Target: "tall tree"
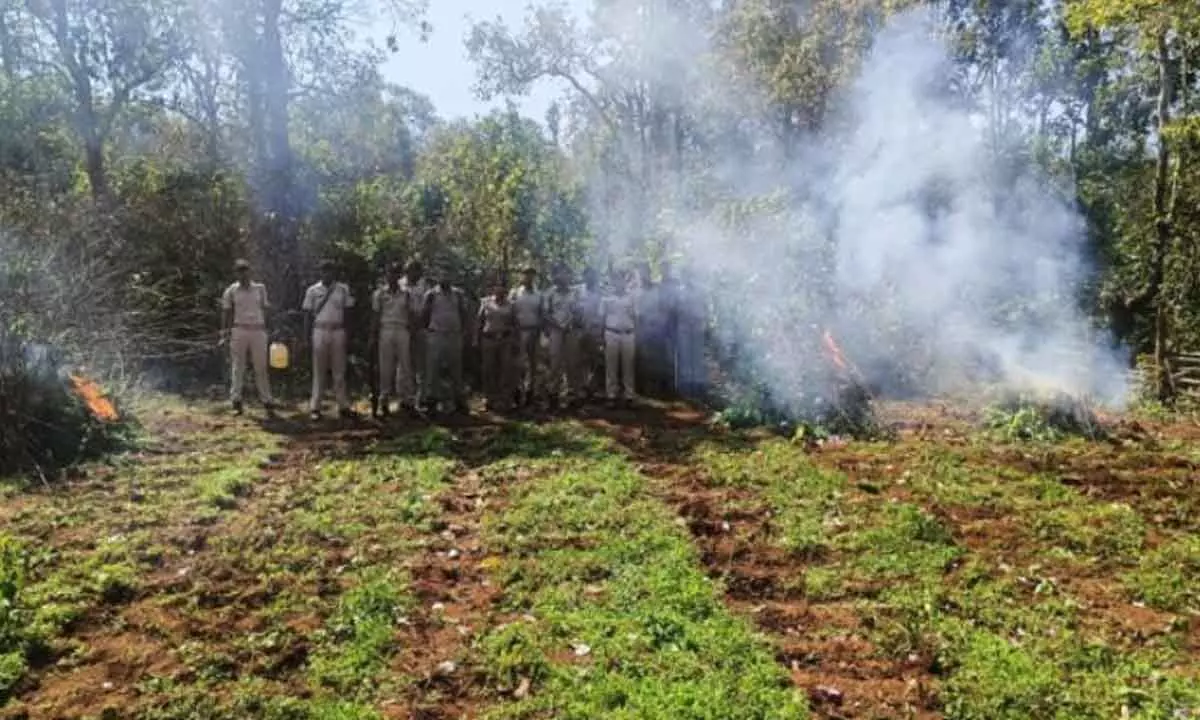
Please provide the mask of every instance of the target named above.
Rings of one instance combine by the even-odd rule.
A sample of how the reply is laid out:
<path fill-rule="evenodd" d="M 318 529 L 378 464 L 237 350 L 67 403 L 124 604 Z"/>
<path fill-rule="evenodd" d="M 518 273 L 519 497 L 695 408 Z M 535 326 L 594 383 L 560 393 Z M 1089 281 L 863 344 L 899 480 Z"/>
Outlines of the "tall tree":
<path fill-rule="evenodd" d="M 25 0 L 25 7 L 36 22 L 45 55 L 40 60 L 50 65 L 73 99 L 74 126 L 83 147 L 85 168 L 93 196 L 98 200 L 108 200 L 109 188 L 105 151 L 116 122 L 129 103 L 161 90 L 168 69 L 182 57 L 187 42 L 180 25 L 180 7 L 172 0 L 145 2 L 138 0 Z"/>
<path fill-rule="evenodd" d="M 1077 0 L 1072 9 L 1071 20 L 1076 31 L 1082 33 L 1094 28 L 1128 32 L 1134 49 L 1156 69 L 1152 82 L 1156 96 L 1154 138 L 1155 154 L 1153 180 L 1152 233 L 1148 243 L 1148 275 L 1142 290 L 1132 304 L 1153 307 L 1153 348 L 1157 379 L 1156 387 L 1160 399 L 1169 399 L 1174 391 L 1166 360 L 1170 347 L 1169 333 L 1172 308 L 1166 284 L 1168 265 L 1176 244 L 1176 214 L 1184 163 L 1183 146 L 1178 144 L 1172 131 L 1175 109 L 1191 110 L 1185 89 L 1190 81 L 1186 61 L 1200 37 L 1200 14 L 1196 14 L 1194 3 L 1183 0 Z"/>

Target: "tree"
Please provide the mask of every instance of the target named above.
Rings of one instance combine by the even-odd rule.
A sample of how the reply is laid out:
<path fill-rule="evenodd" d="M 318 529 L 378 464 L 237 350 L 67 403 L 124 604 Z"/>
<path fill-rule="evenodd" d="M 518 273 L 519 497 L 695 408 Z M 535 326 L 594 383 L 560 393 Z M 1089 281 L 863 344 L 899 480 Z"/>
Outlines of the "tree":
<path fill-rule="evenodd" d="M 659 196 L 679 188 L 692 117 L 684 101 L 696 88 L 695 58 L 703 52 L 711 8 L 706 3 L 683 0 L 624 0 L 596 3 L 593 29 L 582 31 L 564 6 L 556 4 L 533 8 L 519 35 L 499 21 L 476 24 L 466 45 L 478 68 L 477 92 L 485 99 L 499 94 L 518 95 L 526 93 L 538 80 L 553 79 L 565 82 L 577 96 L 575 127 L 594 160 L 602 164 L 604 209 L 624 221 L 601 229 L 611 240 L 626 249 L 635 249 L 646 241 L 642 230 L 652 224 Z"/>
<path fill-rule="evenodd" d="M 1093 28 L 1122 30 L 1129 33 L 1133 47 L 1155 66 L 1155 155 L 1153 185 L 1153 234 L 1148 244 L 1149 269 L 1144 287 L 1130 305 L 1153 307 L 1153 352 L 1157 371 L 1156 390 L 1161 399 L 1169 399 L 1174 393 L 1166 362 L 1172 309 L 1166 284 L 1168 266 L 1176 245 L 1176 214 L 1185 160 L 1173 113 L 1178 108 L 1185 112 L 1192 110 L 1187 87 L 1193 80 L 1187 64 L 1200 37 L 1200 21 L 1193 3 L 1180 0 L 1078 0 L 1072 8 L 1071 21 L 1076 32 L 1083 33 Z"/>
<path fill-rule="evenodd" d="M 132 0 L 106 0 L 102 3 L 83 0 L 26 0 L 26 9 L 35 20 L 44 53 L 32 58 L 35 65 L 47 64 L 72 96 L 74 127 L 83 146 L 85 168 L 93 196 L 98 200 L 109 200 L 109 192 L 105 153 L 107 143 L 121 114 L 129 104 L 161 90 L 168 69 L 182 57 L 186 42 L 180 26 L 180 7 L 171 0 L 144 2 Z"/>
<path fill-rule="evenodd" d="M 562 164 L 556 147 L 534 122 L 521 118 L 512 109 L 492 114 L 476 123 L 460 123 L 447 127 L 434 135 L 419 162 L 417 177 L 424 186 L 437 189 L 440 220 L 459 257 L 469 258 L 467 270 L 475 276 L 493 270 L 508 274 L 517 263 L 580 262 L 587 234 L 581 193 Z"/>

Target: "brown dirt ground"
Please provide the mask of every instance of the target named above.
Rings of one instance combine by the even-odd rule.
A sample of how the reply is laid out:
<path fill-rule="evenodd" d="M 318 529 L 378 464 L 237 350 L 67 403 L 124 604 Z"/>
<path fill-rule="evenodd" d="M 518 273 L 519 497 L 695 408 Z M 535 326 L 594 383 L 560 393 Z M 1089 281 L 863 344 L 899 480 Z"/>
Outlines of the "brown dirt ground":
<path fill-rule="evenodd" d="M 70 629 L 69 638 L 81 652 L 35 671 L 18 698 L 0 717 L 34 720 L 98 715 L 110 707 L 128 715 L 154 698 L 141 696 L 134 687 L 145 678 L 193 679 L 178 649 L 189 641 L 202 641 L 210 655 L 225 651 L 236 665 L 278 681 L 300 696 L 308 691 L 295 673 L 308 656 L 307 636 L 322 624 L 318 614 L 288 618 L 294 634 L 284 646 L 252 657 L 241 656 L 230 639 L 263 626 L 262 612 L 281 588 L 212 549 L 215 541 L 232 539 L 251 552 L 292 505 L 292 489 L 320 458 L 355 453 L 382 433 L 377 424 L 364 422 L 346 426 L 335 423 L 293 430 L 286 448 L 234 510 L 222 514 L 216 525 L 198 525 L 181 516 L 149 529 L 170 550 L 131 600 L 95 608 Z M 768 544 L 770 520 L 749 492 L 711 487 L 686 457 L 698 439 L 719 441 L 702 412 L 681 405 L 654 405 L 641 410 L 591 414 L 585 421 L 628 449 L 690 530 L 710 575 L 725 580 L 729 607 L 753 620 L 776 645 L 778 658 L 812 699 L 817 718 L 937 718 L 937 682 L 923 659 L 879 660 L 850 604 L 809 601 L 800 590 L 807 563 Z M 495 421 L 478 417 L 452 423 L 462 444 L 459 471 L 438 499 L 442 513 L 421 552 L 406 562 L 420 606 L 396 638 L 400 648 L 393 669 L 417 680 L 413 689 L 384 708 L 389 718 L 437 719 L 475 716 L 490 696 L 479 668 L 471 665 L 471 640 L 500 620 L 498 588 L 489 586 L 480 562 L 489 554 L 478 533 L 482 515 L 504 502 L 503 487 L 483 482 L 475 470 Z M 1170 440 L 1200 440 L 1200 427 L 1144 424 L 1122 427 L 1119 440 L 1081 455 L 1067 452 L 1038 455 L 995 448 L 985 461 L 1029 472 L 1056 472 L 1089 496 L 1128 503 L 1163 525 L 1200 528 L 1200 474 L 1191 459 L 1156 450 Z M 923 442 L 965 446 L 970 418 L 948 406 L 894 406 L 886 415 L 901 434 L 886 460 L 850 449 L 815 452 L 816 461 L 847 472 L 855 482 L 897 472 L 918 456 Z M 1162 631 L 1170 617 L 1128 604 L 1103 577 L 1062 578 L 1095 612 L 1094 621 L 1136 638 Z M 1010 519 L 963 508 L 938 508 L 968 549 L 1002 558 L 1019 553 L 1019 531 Z M 304 591 L 327 597 L 340 591 L 336 570 L 346 562 L 348 549 L 332 543 L 313 549 L 324 554 L 323 570 Z M 122 511 L 129 501 L 96 477 L 67 490 L 104 513 Z M 196 421 L 180 416 L 166 420 L 158 453 L 170 455 L 178 442 L 223 419 Z M 62 529 L 44 538 L 50 547 L 87 542 L 86 531 Z M 37 496 L 1 507 L 4 521 Z M 391 436 L 412 424 L 397 419 L 384 432 Z M 1191 636 L 1200 649 L 1200 622 L 1193 622 Z M 447 660 L 457 667 L 448 675 L 437 668 Z M 186 607 L 194 599 L 204 612 Z"/>
<path fill-rule="evenodd" d="M 749 618 L 776 644 L 778 660 L 790 668 L 795 683 L 809 694 L 816 718 L 940 718 L 936 681 L 927 658 L 881 659 L 866 639 L 857 613 L 845 602 L 809 602 L 800 587 L 807 566 L 803 558 L 793 558 L 766 543 L 770 519 L 749 491 L 707 485 L 701 471 L 687 465 L 686 455 L 697 439 L 717 440 L 700 413 L 679 405 L 659 405 L 640 413 L 634 422 L 592 421 L 592 425 L 609 433 L 640 461 L 644 472 L 661 480 L 661 496 L 675 508 L 693 535 L 711 576 L 724 579 L 729 607 Z M 1115 425 L 1115 439 L 1106 444 L 1093 444 L 1087 454 L 1063 450 L 1036 459 L 1012 449 L 989 448 L 972 462 L 1013 468 L 1025 472 L 1055 472 L 1089 496 L 1130 504 L 1152 521 L 1199 526 L 1196 462 L 1161 450 L 1166 441 L 1200 439 L 1200 426 L 1123 422 Z M 970 453 L 980 452 L 968 439 L 976 415 L 942 404 L 896 404 L 883 407 L 880 415 L 899 435 L 885 457 L 857 450 L 854 445 L 813 451 L 815 462 L 845 472 L 853 484 L 902 473 L 932 441 Z M 1086 605 L 1088 621 L 1111 636 L 1137 642 L 1168 631 L 1173 616 L 1132 604 L 1102 569 L 1073 576 L 1065 569 L 1055 578 Z M 968 550 L 998 562 L 1020 562 L 1027 540 L 1017 520 L 982 508 L 934 508 Z M 905 500 L 904 491 L 887 482 L 889 495 Z M 1191 645 L 1198 646 L 1196 621 L 1191 623 Z M 1130 449 L 1143 449 L 1131 459 Z"/>
<path fill-rule="evenodd" d="M 452 485 L 441 493 L 438 500 L 442 513 L 433 526 L 438 538 L 408 564 L 415 593 L 421 604 L 405 652 L 400 653 L 393 664 L 394 669 L 417 680 L 415 689 L 405 701 L 387 709 L 386 717 L 420 720 L 444 720 L 477 716 L 481 707 L 488 702 L 483 670 L 472 663 L 471 642 L 494 624 L 501 590 L 490 582 L 481 564 L 488 552 L 479 535 L 483 514 L 494 511 L 503 501 L 502 487 L 484 482 L 471 466 L 485 446 L 493 424 L 471 424 L 461 428 L 466 463 L 454 477 Z M 454 664 L 453 672 L 445 672 L 446 661 Z"/>
<path fill-rule="evenodd" d="M 221 513 L 215 524 L 193 523 L 183 513 L 152 529 L 154 538 L 170 549 L 150 575 L 142 578 L 135 597 L 91 609 L 68 629 L 66 643 L 81 650 L 75 657 L 62 658 L 30 674 L 11 706 L 0 712 L 0 717 L 27 720 L 91 717 L 115 711 L 125 718 L 156 702 L 156 697 L 140 695 L 136 685 L 148 677 L 193 682 L 195 673 L 180 656 L 179 648 L 190 642 L 201 642 L 207 657 L 226 655 L 241 672 L 283 682 L 282 689 L 298 697 L 307 695 L 303 675 L 292 672 L 303 667 L 309 650 L 307 637 L 323 624 L 320 615 L 306 615 L 286 620 L 294 634 L 283 647 L 249 656 L 230 640 L 266 627 L 262 613 L 282 588 L 239 563 L 236 557 L 212 550 L 221 541 L 250 552 L 268 547 L 270 534 L 294 504 L 293 490 L 322 458 L 352 454 L 379 437 L 402 433 L 419 425 L 396 419 L 384 429 L 375 423 L 325 423 L 314 428 L 281 419 L 281 430 L 292 435 L 285 448 L 232 510 Z M 462 661 L 470 637 L 486 625 L 495 589 L 486 587 L 477 565 L 483 553 L 475 532 L 489 492 L 472 472 L 464 472 L 438 499 L 443 514 L 434 525 L 442 530 L 409 565 L 420 607 L 396 638 L 401 651 L 395 668 L 419 679 L 411 697 L 400 698 L 388 709 L 388 717 L 447 718 L 469 715 L 469 667 L 446 679 L 434 671 L 446 659 Z M 325 556 L 312 586 L 285 589 L 328 598 L 340 592 L 338 569 L 345 564 L 350 550 L 333 541 L 312 548 Z M 193 420 L 170 416 L 155 430 L 162 439 L 150 454 L 171 455 L 182 438 L 228 427 L 228 419 Z M 90 482 L 74 484 L 63 491 L 97 507 L 100 514 L 115 512 L 128 500 Z M 52 532 L 44 539 L 52 546 L 94 542 L 95 527 Z M 480 422 L 465 422 L 467 449 L 485 439 L 470 430 Z M 459 551 L 457 560 L 447 557 L 451 547 Z M 431 609 L 437 601 L 445 605 L 444 612 Z"/>
<path fill-rule="evenodd" d="M 888 662 L 874 659 L 874 648 L 865 639 L 855 610 L 844 603 L 809 601 L 801 588 L 806 564 L 768 543 L 770 517 L 747 490 L 708 486 L 702 472 L 687 464 L 687 454 L 698 439 L 715 439 L 704 414 L 682 405 L 664 405 L 639 413 L 636 425 L 597 420 L 590 423 L 620 441 L 640 463 L 643 472 L 658 479 L 662 498 L 676 509 L 692 534 L 711 577 L 722 579 L 727 591 L 727 605 L 737 613 L 752 619 L 775 645 L 777 659 L 788 668 L 796 685 L 808 694 L 816 718 L 936 718 L 932 700 L 933 677 L 917 662 Z"/>

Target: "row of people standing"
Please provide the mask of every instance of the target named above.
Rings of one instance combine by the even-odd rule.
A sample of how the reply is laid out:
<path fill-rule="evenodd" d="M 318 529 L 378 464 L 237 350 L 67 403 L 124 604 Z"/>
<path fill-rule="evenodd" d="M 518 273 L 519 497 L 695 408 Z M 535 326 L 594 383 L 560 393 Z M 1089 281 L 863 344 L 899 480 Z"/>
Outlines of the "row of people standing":
<path fill-rule="evenodd" d="M 543 396 L 550 407 L 579 404 L 603 394 L 610 403 L 631 402 L 638 393 L 662 397 L 676 392 L 700 398 L 704 388 L 703 307 L 665 269 L 662 283 L 651 283 L 646 265 L 638 275 L 613 275 L 609 289 L 602 288 L 596 271 L 589 269 L 577 287 L 564 267 L 556 268 L 551 287 L 539 290 L 536 270 L 526 269 L 518 286 L 510 290 L 499 276 L 475 312 L 464 292 L 450 284 L 447 271 L 438 267 L 429 278 L 419 262 L 389 266 L 385 282 L 372 293 L 370 351 L 377 361 L 380 414 L 389 414 L 393 400 L 408 412 L 441 404 L 462 412 L 467 408 L 463 368 L 468 345 L 479 353 L 481 388 L 490 408 L 501 410 L 530 406 Z M 305 315 L 305 337 L 311 338 L 313 377 L 310 413 L 320 418 L 322 399 L 331 382 L 340 415 L 352 415 L 346 379 L 347 352 L 346 319 L 357 303 L 348 285 L 338 282 L 334 263 L 323 262 L 321 280 L 307 289 L 302 304 Z M 232 400 L 240 414 L 247 356 L 254 367 L 259 394 L 267 408 L 273 406 L 266 367 L 266 288 L 249 280 L 249 265 L 239 260 L 238 279 L 223 295 L 225 339 L 231 344 L 233 371 Z"/>
<path fill-rule="evenodd" d="M 477 331 L 483 353 L 483 393 L 490 407 L 503 410 L 514 406 L 527 407 L 543 396 L 552 409 L 564 402 L 573 406 L 594 398 L 603 391 L 611 402 L 634 399 L 634 369 L 622 366 L 619 345 L 614 345 L 617 355 L 607 363 L 607 334 L 633 332 L 633 312 L 625 313 L 625 291 L 623 282 L 612 294 L 604 294 L 594 270 L 585 271 L 583 284 L 574 288 L 566 269 L 556 268 L 551 288 L 538 290 L 536 270 L 527 267 L 518 286 L 509 291 L 501 277 L 492 284 L 490 296 L 481 304 Z M 630 346 L 628 356 L 631 364 L 634 350 Z"/>
<path fill-rule="evenodd" d="M 552 409 L 563 399 L 571 406 L 604 395 L 610 404 L 627 403 L 639 395 L 666 398 L 678 395 L 701 400 L 706 394 L 705 331 L 707 309 L 694 283 L 680 283 L 665 266 L 661 282 L 652 282 L 648 265 L 641 265 L 637 272 L 611 275 L 608 289 L 602 287 L 595 269 L 584 270 L 582 283 L 574 286 L 566 267 L 555 268 L 549 289 L 538 290 L 536 270 L 527 267 L 518 286 L 509 293 L 502 283 L 496 283 L 480 311 L 480 335 L 486 346 L 484 366 L 492 368 L 484 383 L 485 395 L 504 405 L 508 389 L 501 380 L 515 372 L 515 401 L 518 406 L 528 405 L 542 395 Z M 506 338 L 515 338 L 515 354 L 509 353 Z"/>

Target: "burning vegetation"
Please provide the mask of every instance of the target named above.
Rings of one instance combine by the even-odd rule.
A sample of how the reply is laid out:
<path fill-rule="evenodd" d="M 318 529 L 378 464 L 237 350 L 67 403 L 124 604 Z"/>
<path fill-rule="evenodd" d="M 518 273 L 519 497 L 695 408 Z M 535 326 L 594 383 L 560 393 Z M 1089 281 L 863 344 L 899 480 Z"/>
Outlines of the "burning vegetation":
<path fill-rule="evenodd" d="M 894 437 L 894 429 L 880 419 L 876 401 L 889 399 L 878 397 L 867 378 L 849 358 L 830 329 L 820 334 L 819 355 L 823 363 L 806 371 L 798 370 L 793 385 L 806 390 L 793 392 L 800 402 L 782 403 L 775 397 L 765 383 L 746 385 L 729 390 L 729 403 L 714 419 L 715 424 L 730 428 L 767 427 L 807 445 L 838 438 L 883 439 Z M 982 385 L 975 389 L 975 397 L 993 396 L 993 400 L 967 404 L 984 408 L 977 416 L 982 427 L 1002 442 L 1056 442 L 1073 437 L 1095 440 L 1106 438 L 1108 433 L 1091 398 L 1064 393 L 1035 393 L 1004 390 L 997 397 Z M 808 388 L 823 388 L 820 393 Z"/>
<path fill-rule="evenodd" d="M 97 382 L 82 375 L 70 374 L 69 378 L 73 391 L 93 418 L 102 422 L 110 423 L 119 421 L 120 417 L 114 405 Z"/>
<path fill-rule="evenodd" d="M 1008 441 L 1036 441 L 1054 442 L 1070 437 L 1080 437 L 1091 440 L 1101 439 L 1108 434 L 1089 399 L 1061 393 L 1043 396 L 1018 393 L 1008 393 L 985 410 L 984 421 L 986 428 Z"/>
<path fill-rule="evenodd" d="M 54 473 L 81 461 L 118 449 L 124 443 L 129 425 L 110 396 L 97 381 L 85 375 L 65 372 L 56 359 L 45 353 L 32 355 L 23 348 L 21 352 L 0 354 L 0 474 L 32 473 L 46 480 Z"/>
<path fill-rule="evenodd" d="M 821 333 L 819 357 L 824 361 L 807 368 L 798 368 L 792 382 L 791 400 L 784 402 L 772 392 L 768 383 L 750 382 L 735 385 L 729 392 L 730 400 L 714 419 L 715 424 L 729 428 L 765 426 L 805 443 L 816 442 L 839 436 L 866 439 L 880 438 L 889 435 L 887 428 L 878 420 L 871 393 L 862 374 L 848 358 L 830 330 L 826 329 Z"/>

